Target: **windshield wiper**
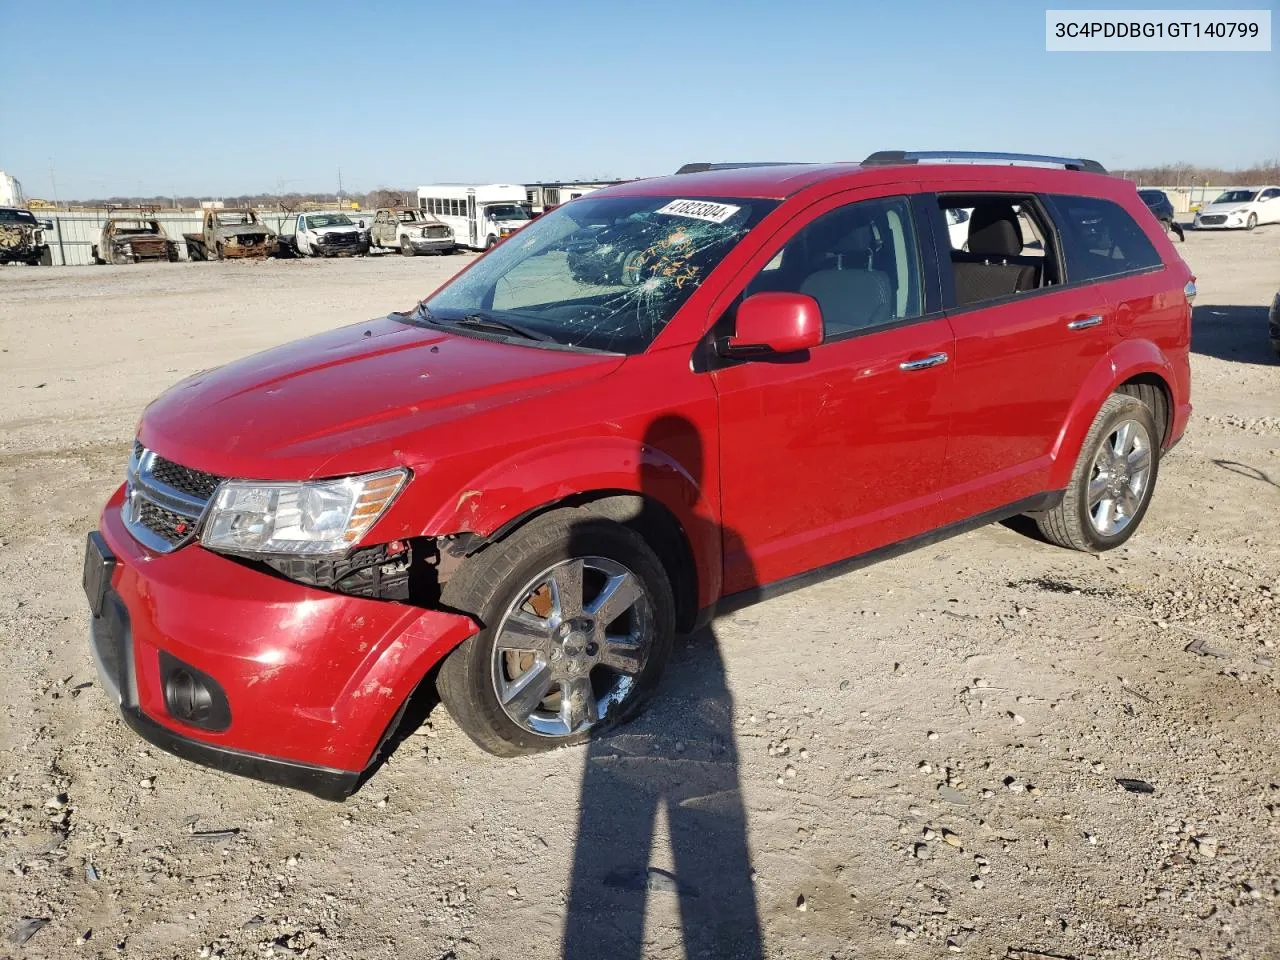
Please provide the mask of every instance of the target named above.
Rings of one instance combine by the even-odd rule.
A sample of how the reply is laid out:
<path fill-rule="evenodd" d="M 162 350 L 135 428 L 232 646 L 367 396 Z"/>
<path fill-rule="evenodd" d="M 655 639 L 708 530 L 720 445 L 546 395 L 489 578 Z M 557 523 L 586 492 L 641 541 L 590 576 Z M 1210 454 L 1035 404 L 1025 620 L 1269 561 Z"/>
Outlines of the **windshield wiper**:
<path fill-rule="evenodd" d="M 499 319 L 490 315 L 477 312 L 472 312 L 456 320 L 440 321 L 479 329 L 487 329 L 516 334 L 523 338 L 541 342 L 547 342 L 553 339 L 549 335 Z"/>

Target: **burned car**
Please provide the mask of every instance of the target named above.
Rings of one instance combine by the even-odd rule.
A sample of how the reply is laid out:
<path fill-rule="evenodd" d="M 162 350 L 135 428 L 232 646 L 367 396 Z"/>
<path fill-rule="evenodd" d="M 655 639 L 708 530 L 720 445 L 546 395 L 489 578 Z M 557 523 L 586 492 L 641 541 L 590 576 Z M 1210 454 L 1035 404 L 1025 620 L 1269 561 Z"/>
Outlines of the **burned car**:
<path fill-rule="evenodd" d="M 279 243 L 277 234 L 261 220 L 253 209 L 206 209 L 201 233 L 183 234 L 190 260 L 199 260 L 243 258 L 268 258 L 277 255 Z"/>
<path fill-rule="evenodd" d="M 34 266 L 51 264 L 50 252 L 43 232 L 53 229 L 50 221 L 39 221 L 29 210 L 13 207 L 0 207 L 0 264 L 16 262 Z"/>
<path fill-rule="evenodd" d="M 98 244 L 92 247 L 92 261 L 96 264 L 125 264 L 145 262 L 176 262 L 179 258 L 177 246 L 166 234 L 158 220 L 144 215 L 114 215 L 109 215 L 101 230 Z"/>

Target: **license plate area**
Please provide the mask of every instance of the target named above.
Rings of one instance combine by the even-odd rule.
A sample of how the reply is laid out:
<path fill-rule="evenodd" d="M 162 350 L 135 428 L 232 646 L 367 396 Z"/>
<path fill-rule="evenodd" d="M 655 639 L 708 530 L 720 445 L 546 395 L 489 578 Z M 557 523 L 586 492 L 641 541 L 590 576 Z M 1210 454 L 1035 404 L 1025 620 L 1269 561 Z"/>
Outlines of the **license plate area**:
<path fill-rule="evenodd" d="M 102 615 L 104 601 L 117 560 L 98 531 L 92 531 L 87 536 L 83 575 L 83 586 L 93 615 L 96 619 Z"/>

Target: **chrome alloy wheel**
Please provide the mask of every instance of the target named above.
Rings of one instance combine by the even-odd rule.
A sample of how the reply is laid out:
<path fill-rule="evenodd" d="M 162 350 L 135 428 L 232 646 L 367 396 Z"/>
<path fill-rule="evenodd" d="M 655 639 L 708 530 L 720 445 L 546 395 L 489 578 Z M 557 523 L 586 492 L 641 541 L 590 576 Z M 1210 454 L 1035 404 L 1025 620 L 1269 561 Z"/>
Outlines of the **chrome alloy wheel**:
<path fill-rule="evenodd" d="M 1113 536 L 1124 530 L 1142 507 L 1150 481 L 1153 456 L 1151 438 L 1145 426 L 1137 420 L 1128 419 L 1116 424 L 1099 449 L 1093 460 L 1088 488 L 1088 512 L 1093 529 L 1102 536 Z"/>
<path fill-rule="evenodd" d="M 639 578 L 623 564 L 601 556 L 564 560 L 538 574 L 517 595 L 500 620 L 494 639 L 491 669 L 494 691 L 506 716 L 523 729 L 540 736 L 565 737 L 589 730 L 630 695 L 649 658 L 655 627 L 649 599 Z"/>

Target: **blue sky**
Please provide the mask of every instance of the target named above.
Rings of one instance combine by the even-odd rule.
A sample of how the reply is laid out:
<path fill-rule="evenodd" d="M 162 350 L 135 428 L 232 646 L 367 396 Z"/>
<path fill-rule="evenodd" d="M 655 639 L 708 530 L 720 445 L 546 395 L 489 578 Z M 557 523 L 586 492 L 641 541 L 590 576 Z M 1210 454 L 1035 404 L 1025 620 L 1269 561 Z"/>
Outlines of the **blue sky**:
<path fill-rule="evenodd" d="M 666 173 L 688 160 L 855 160 L 878 148 L 996 149 L 1085 155 L 1117 168 L 1183 160 L 1236 168 L 1280 155 L 1280 53 L 1046 53 L 1043 5 L 1021 2 L 697 2 L 589 3 L 582 0 L 345 2 L 272 0 L 199 2 L 0 2 L 0 90 L 0 168 L 20 178 L 29 196 L 49 197 L 51 158 L 61 198 L 137 193 L 217 195 L 278 190 L 334 190 L 339 168 L 349 191 L 450 180 L 514 182 Z"/>

